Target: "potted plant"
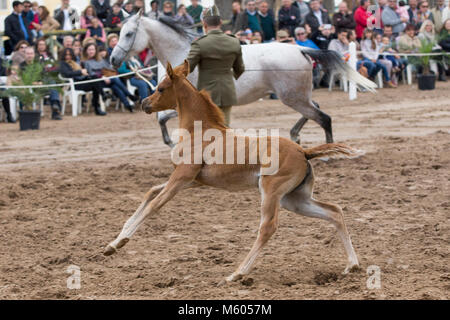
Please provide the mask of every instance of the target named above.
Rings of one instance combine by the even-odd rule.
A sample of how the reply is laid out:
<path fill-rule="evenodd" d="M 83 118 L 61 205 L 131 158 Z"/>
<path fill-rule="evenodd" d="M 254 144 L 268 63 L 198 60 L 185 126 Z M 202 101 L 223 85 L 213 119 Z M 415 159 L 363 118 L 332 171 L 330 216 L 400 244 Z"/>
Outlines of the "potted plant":
<path fill-rule="evenodd" d="M 434 90 L 435 88 L 436 76 L 433 71 L 430 70 L 430 63 L 431 57 L 429 54 L 433 52 L 433 48 L 434 48 L 436 44 L 430 41 L 421 38 L 421 46 L 418 53 L 425 55 L 420 56 L 416 56 L 410 57 L 409 61 L 417 67 L 418 73 L 417 71 L 418 88 L 421 90 Z"/>
<path fill-rule="evenodd" d="M 16 88 L 12 89 L 8 89 L 7 92 L 9 95 L 17 97 L 23 106 L 19 112 L 20 130 L 27 130 L 31 129 L 35 130 L 39 129 L 41 112 L 38 110 L 34 110 L 33 106 L 37 103 L 39 103 L 44 96 L 48 94 L 48 88 Z M 44 77 L 49 77 L 45 74 L 43 65 L 37 61 L 28 65 L 22 70 L 19 71 L 19 77 L 20 81 L 13 82 L 12 84 L 18 86 L 30 86 L 38 84 L 49 83 L 43 80 Z"/>

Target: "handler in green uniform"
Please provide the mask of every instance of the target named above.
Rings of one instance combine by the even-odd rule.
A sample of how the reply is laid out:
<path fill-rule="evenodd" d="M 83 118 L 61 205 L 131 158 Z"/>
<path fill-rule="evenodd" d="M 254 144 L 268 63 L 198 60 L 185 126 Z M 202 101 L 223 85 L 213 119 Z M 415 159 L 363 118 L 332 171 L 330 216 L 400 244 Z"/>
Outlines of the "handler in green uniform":
<path fill-rule="evenodd" d="M 190 69 L 191 73 L 197 65 L 199 69 L 199 74 L 197 87 L 199 90 L 204 89 L 209 92 L 214 103 L 220 107 L 225 116 L 226 124 L 230 125 L 230 120 L 231 106 L 237 103 L 236 92 L 233 78 L 238 79 L 241 74 L 245 71 L 245 67 L 243 63 L 241 47 L 239 40 L 232 35 L 225 34 L 221 29 L 221 21 L 218 7 L 214 6 L 204 11 L 203 16 L 203 25 L 206 34 L 193 42 L 187 59 L 190 64 Z"/>

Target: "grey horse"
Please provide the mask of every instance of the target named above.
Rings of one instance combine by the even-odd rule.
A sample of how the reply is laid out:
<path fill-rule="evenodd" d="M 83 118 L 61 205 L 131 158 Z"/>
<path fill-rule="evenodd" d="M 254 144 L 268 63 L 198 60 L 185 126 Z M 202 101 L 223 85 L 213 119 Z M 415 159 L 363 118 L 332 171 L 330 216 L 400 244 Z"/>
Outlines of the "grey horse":
<path fill-rule="evenodd" d="M 312 100 L 312 94 L 313 84 L 312 79 L 313 59 L 333 73 L 345 75 L 347 79 L 354 82 L 361 88 L 374 92 L 376 87 L 375 83 L 365 78 L 345 63 L 337 52 L 330 50 L 316 50 L 289 44 L 273 42 L 274 43 L 256 44 L 242 46 L 243 58 L 246 70 L 235 83 L 238 105 L 243 105 L 253 102 L 274 92 L 282 103 L 299 112 L 302 116 L 290 131 L 292 141 L 298 141 L 298 134 L 308 119 L 314 120 L 324 129 L 327 143 L 333 142 L 331 117 L 319 109 L 319 105 Z M 165 66 L 169 62 L 175 66 L 181 64 L 187 56 L 190 49 L 190 43 L 198 36 L 193 30 L 183 26 L 172 19 L 167 17 L 160 17 L 157 21 L 137 14 L 128 19 L 122 28 L 119 41 L 111 55 L 111 64 L 115 67 L 119 67 L 125 60 L 148 47 L 155 53 L 158 60 Z M 162 131 L 164 143 L 172 147 L 173 144 L 169 136 L 166 124 L 169 119 L 178 116 L 174 110 L 170 112 L 158 114 L 158 120 Z M 193 84 L 197 83 L 198 72 L 197 68 L 187 77 Z"/>

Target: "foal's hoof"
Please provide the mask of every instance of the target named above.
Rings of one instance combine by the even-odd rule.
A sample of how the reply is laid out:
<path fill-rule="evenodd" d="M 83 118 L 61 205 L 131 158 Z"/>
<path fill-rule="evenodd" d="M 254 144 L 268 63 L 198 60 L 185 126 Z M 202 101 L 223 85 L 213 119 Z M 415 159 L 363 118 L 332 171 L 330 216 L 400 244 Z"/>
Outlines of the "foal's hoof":
<path fill-rule="evenodd" d="M 117 252 L 116 248 L 112 247 L 114 246 L 108 245 L 105 249 L 103 254 L 106 256 L 110 256 L 115 253 Z"/>
<path fill-rule="evenodd" d="M 129 242 L 130 239 L 128 238 L 125 238 L 121 239 L 118 243 L 116 247 L 117 249 L 122 248 L 125 244 Z"/>
<path fill-rule="evenodd" d="M 344 271 L 343 273 L 344 275 L 347 274 L 355 272 L 357 272 L 361 269 L 359 265 L 360 264 L 354 264 L 352 265 L 348 265 Z"/>

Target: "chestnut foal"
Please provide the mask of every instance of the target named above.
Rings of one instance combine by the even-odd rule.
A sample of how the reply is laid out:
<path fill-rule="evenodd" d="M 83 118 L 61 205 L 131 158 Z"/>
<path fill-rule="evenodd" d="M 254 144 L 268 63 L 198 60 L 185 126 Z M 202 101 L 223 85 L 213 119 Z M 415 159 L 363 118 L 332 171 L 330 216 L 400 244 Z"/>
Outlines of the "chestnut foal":
<path fill-rule="evenodd" d="M 259 156 L 256 164 L 250 164 L 249 158 L 259 151 L 258 147 L 261 137 L 250 137 L 245 138 L 245 150 L 232 149 L 234 153 L 245 152 L 245 164 L 208 164 L 203 160 L 195 164 L 191 155 L 186 162 L 175 165 L 175 169 L 166 183 L 154 187 L 146 194 L 143 202 L 131 218 L 127 221 L 118 237 L 106 247 L 104 254 L 111 255 L 126 244 L 147 216 L 155 214 L 182 189 L 204 185 L 234 190 L 240 190 L 251 187 L 258 188 L 261 194 L 261 220 L 257 238 L 247 256 L 234 273 L 227 277 L 225 281 L 234 281 L 249 273 L 260 251 L 277 229 L 280 206 L 293 212 L 306 216 L 324 219 L 330 222 L 335 226 L 344 246 L 348 261 L 345 273 L 358 266 L 358 260 L 352 245 L 343 217 L 341 208 L 336 205 L 318 201 L 312 198 L 314 179 L 313 167 L 308 160 L 319 157 L 338 158 L 352 158 L 360 156 L 363 152 L 341 144 L 327 144 L 305 150 L 297 144 L 288 139 L 277 137 L 278 149 L 278 170 L 264 174 L 268 166 Z M 185 78 L 189 73 L 189 65 L 187 61 L 174 69 L 168 63 L 166 76 L 155 93 L 143 101 L 143 109 L 147 114 L 175 107 L 179 115 L 179 127 L 188 131 L 192 136 L 194 132 L 194 121 L 202 121 L 202 136 L 206 129 L 215 129 L 221 132 L 226 139 L 223 143 L 226 148 L 237 145 L 237 140 L 243 136 L 227 136 L 225 132 L 230 129 L 224 125 L 224 117 L 220 110 L 212 101 L 205 91 L 199 91 Z M 202 142 L 202 152 L 207 145 Z M 271 139 L 268 144 L 274 144 Z"/>

